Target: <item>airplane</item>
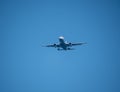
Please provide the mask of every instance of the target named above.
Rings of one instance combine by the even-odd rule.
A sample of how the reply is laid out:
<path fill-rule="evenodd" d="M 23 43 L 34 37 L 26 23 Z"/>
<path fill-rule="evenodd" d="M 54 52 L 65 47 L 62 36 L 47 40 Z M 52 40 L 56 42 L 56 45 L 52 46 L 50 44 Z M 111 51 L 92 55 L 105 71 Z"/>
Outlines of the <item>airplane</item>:
<path fill-rule="evenodd" d="M 75 49 L 70 47 L 80 45 L 87 44 L 85 43 L 81 43 L 83 42 L 77 43 L 70 43 L 72 42 L 68 43 L 67 41 L 64 41 L 64 37 L 62 36 L 60 36 L 59 39 L 59 44 L 53 44 L 44 46 L 47 47 L 54 47 L 58 49 L 56 50 L 73 50 Z"/>

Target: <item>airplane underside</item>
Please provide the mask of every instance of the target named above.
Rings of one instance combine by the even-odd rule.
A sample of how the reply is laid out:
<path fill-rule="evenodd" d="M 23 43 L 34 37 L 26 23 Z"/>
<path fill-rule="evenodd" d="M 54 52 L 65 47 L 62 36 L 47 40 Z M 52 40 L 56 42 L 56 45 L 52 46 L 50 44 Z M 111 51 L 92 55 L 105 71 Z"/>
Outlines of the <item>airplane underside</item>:
<path fill-rule="evenodd" d="M 74 50 L 74 48 L 67 48 L 69 47 L 64 48 L 60 47 L 62 48 L 58 48 L 56 49 L 60 51 L 61 50 Z"/>
<path fill-rule="evenodd" d="M 85 43 L 80 42 L 78 43 L 73 43 L 69 42 L 69 43 L 65 41 L 64 42 L 64 38 L 65 37 L 61 36 L 59 38 L 59 44 L 53 43 L 55 44 L 46 45 L 46 47 L 54 47 L 58 49 L 56 50 L 66 50 L 64 51 L 69 50 L 73 50 L 75 49 L 70 47 L 74 46 L 81 45 L 83 44 L 87 44 Z"/>

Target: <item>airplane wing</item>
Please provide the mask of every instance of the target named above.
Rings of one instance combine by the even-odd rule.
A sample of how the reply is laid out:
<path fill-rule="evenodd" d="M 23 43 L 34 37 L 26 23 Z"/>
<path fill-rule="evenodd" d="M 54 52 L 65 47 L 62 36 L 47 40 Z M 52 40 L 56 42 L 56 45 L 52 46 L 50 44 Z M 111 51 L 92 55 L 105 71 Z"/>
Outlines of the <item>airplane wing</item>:
<path fill-rule="evenodd" d="M 68 43 L 67 46 L 74 46 L 86 44 L 87 43 L 81 43 L 83 42 L 79 43 Z"/>
<path fill-rule="evenodd" d="M 59 47 L 61 46 L 57 44 L 53 44 L 51 45 L 47 45 L 44 47 Z"/>
<path fill-rule="evenodd" d="M 72 46 L 81 45 L 85 44 L 87 43 L 72 43 Z"/>

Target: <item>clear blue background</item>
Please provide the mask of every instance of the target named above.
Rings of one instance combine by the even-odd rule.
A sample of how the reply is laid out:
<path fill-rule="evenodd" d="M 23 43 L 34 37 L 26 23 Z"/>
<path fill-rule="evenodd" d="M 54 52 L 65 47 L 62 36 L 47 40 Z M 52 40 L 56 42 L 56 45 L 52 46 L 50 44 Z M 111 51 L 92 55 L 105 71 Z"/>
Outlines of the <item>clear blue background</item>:
<path fill-rule="evenodd" d="M 1 0 L 0 3 L 0 92 L 120 92 L 120 4 L 119 0 L 66 0 L 54 0 L 41 0 L 37 1 L 25 0 L 14 0 Z M 87 42 L 88 44 L 81 46 L 74 47 L 77 50 L 69 51 L 58 51 L 53 48 L 49 48 L 41 47 L 41 45 L 45 45 L 52 44 L 58 42 L 58 36 L 64 36 L 66 41 L 73 42 Z"/>

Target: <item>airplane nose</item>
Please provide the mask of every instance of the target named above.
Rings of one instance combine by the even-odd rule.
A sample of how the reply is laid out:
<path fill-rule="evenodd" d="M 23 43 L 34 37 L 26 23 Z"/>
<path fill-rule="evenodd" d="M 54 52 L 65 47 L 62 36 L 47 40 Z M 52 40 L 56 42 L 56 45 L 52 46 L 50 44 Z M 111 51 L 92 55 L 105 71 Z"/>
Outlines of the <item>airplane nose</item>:
<path fill-rule="evenodd" d="M 62 36 L 60 36 L 59 39 L 64 39 L 64 37 Z"/>

